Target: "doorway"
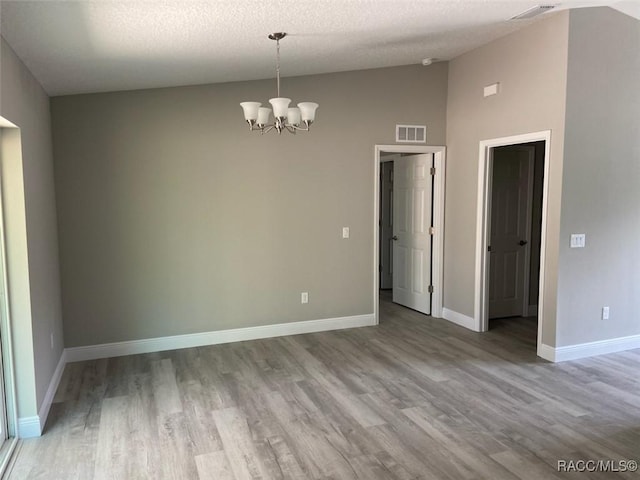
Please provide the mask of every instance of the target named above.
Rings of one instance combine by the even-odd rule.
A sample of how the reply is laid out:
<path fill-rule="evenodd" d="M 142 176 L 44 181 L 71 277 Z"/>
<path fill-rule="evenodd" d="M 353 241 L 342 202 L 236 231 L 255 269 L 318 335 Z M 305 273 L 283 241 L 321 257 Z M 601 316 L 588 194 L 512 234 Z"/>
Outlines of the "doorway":
<path fill-rule="evenodd" d="M 489 246 L 490 257 L 489 266 L 489 314 L 490 329 L 492 319 L 515 317 L 532 317 L 537 315 L 541 223 L 545 141 L 495 147 L 493 151 L 493 157 L 490 187 L 491 191 Z"/>
<path fill-rule="evenodd" d="M 476 292 L 475 321 L 477 331 L 487 331 L 490 327 L 491 319 L 532 317 L 537 316 L 537 344 L 539 350 L 544 322 L 542 305 L 544 300 L 544 262 L 549 160 L 550 131 L 528 134 L 484 141 L 480 145 L 480 163 L 478 187 L 478 214 L 476 250 Z"/>
<path fill-rule="evenodd" d="M 384 290 L 384 298 L 392 298 L 394 302 L 437 318 L 442 317 L 442 256 L 444 189 L 444 147 L 377 145 L 375 151 L 374 206 L 374 313 L 377 323 L 379 319 L 380 289 Z"/>

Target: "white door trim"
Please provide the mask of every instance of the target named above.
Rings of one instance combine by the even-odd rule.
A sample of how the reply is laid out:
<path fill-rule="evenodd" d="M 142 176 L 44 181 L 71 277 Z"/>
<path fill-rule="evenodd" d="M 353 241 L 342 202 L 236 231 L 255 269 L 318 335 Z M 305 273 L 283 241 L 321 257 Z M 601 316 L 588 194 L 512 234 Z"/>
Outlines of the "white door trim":
<path fill-rule="evenodd" d="M 17 437 L 17 425 L 18 421 L 16 386 L 15 370 L 13 348 L 13 338 L 9 291 L 9 277 L 7 261 L 6 232 L 4 202 L 4 192 L 0 190 L 0 257 L 2 278 L 0 282 L 1 293 L 4 297 L 3 309 L 0 315 L 1 328 L 4 335 L 2 339 L 2 350 L 4 367 L 5 397 L 8 423 L 7 428 L 10 436 Z M 21 151 L 21 132 L 17 126 L 0 116 L 1 142 L 7 142 L 0 148 L 4 149 L 8 144 L 13 151 Z M 7 138 L 8 129 L 17 134 Z M 0 181 L 5 173 L 3 168 L 0 174 Z"/>
<path fill-rule="evenodd" d="M 373 310 L 376 324 L 379 323 L 379 195 L 379 183 L 381 156 L 381 152 L 398 153 L 430 153 L 434 155 L 434 163 L 437 173 L 435 177 L 433 192 L 433 205 L 435 233 L 433 237 L 432 254 L 432 282 L 434 289 L 432 300 L 432 316 L 436 318 L 442 318 L 443 290 L 443 244 L 444 220 L 445 160 L 446 146 L 415 146 L 393 145 L 375 145 L 374 156 L 374 174 L 373 178 L 374 188 L 373 202 L 374 206 L 373 233 L 374 254 L 373 263 Z"/>
<path fill-rule="evenodd" d="M 488 329 L 488 263 L 487 246 L 489 241 L 488 208 L 490 207 L 489 188 L 492 154 L 492 149 L 496 147 L 539 141 L 545 141 L 542 216 L 540 252 L 540 266 L 538 312 L 538 332 L 537 347 L 539 356 L 542 343 L 542 333 L 545 321 L 544 316 L 544 293 L 546 238 L 548 207 L 548 194 L 550 163 L 550 150 L 551 130 L 480 141 L 479 146 L 479 158 L 476 239 L 475 298 L 474 313 L 475 330 L 482 332 Z"/>
<path fill-rule="evenodd" d="M 6 417 L 6 426 L 8 438 L 4 447 L 4 453 L 0 460 L 0 477 L 2 477 L 16 449 L 18 441 L 18 421 L 15 372 L 12 338 L 13 338 L 9 301 L 9 284 L 7 260 L 5 214 L 2 188 L 0 186 L 0 276 L 0 294 L 3 298 L 0 316 L 0 329 L 2 333 L 1 344 Z M 0 148 L 3 152 L 10 151 L 21 151 L 21 138 L 20 130 L 17 126 L 0 116 Z M 5 172 L 3 166 L 0 164 L 0 183 Z M 7 135 L 10 128 L 12 135 Z"/>

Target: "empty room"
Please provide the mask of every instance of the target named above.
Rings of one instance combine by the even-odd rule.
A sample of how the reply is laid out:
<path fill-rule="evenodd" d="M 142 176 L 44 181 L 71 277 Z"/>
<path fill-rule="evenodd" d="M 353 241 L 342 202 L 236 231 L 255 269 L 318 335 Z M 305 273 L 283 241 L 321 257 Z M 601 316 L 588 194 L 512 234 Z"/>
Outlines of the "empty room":
<path fill-rule="evenodd" d="M 615 0 L 558 2 L 454 0 L 281 1 L 158 0 L 0 1 L 0 478 L 30 479 L 489 479 L 636 478 L 640 451 L 640 81 L 640 2 Z"/>

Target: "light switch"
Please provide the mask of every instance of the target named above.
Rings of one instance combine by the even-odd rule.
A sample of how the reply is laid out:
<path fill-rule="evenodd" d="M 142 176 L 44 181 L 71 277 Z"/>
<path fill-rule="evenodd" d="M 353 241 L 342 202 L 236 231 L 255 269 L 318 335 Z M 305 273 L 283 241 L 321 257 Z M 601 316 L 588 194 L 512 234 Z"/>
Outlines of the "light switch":
<path fill-rule="evenodd" d="M 484 87 L 484 97 L 495 95 L 499 93 L 499 83 L 495 83 Z"/>
<path fill-rule="evenodd" d="M 571 237 L 571 245 L 570 243 L 571 248 L 584 248 L 585 246 L 585 234 L 572 234 Z"/>
<path fill-rule="evenodd" d="M 350 236 L 350 231 L 349 227 L 343 227 L 342 232 L 342 238 L 344 239 L 348 239 Z"/>

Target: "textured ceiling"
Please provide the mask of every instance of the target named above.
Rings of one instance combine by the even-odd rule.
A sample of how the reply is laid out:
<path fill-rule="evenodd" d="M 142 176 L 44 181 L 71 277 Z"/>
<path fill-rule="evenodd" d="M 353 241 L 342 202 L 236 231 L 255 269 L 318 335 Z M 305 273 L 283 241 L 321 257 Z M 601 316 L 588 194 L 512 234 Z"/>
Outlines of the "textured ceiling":
<path fill-rule="evenodd" d="M 506 20 L 539 3 L 525 0 L 337 0 L 114 1 L 110 0 L 74 1 L 4 1 L 0 2 L 0 32 L 50 95 L 58 95 L 272 78 L 275 70 L 275 44 L 266 37 L 270 32 L 285 31 L 290 35 L 281 42 L 282 76 L 291 76 L 412 64 L 418 64 L 425 56 L 446 60 L 529 24 L 534 20 L 510 21 Z M 617 2 L 564 0 L 557 9 L 594 5 L 608 5 Z M 626 1 L 629 9 L 637 3 Z"/>

